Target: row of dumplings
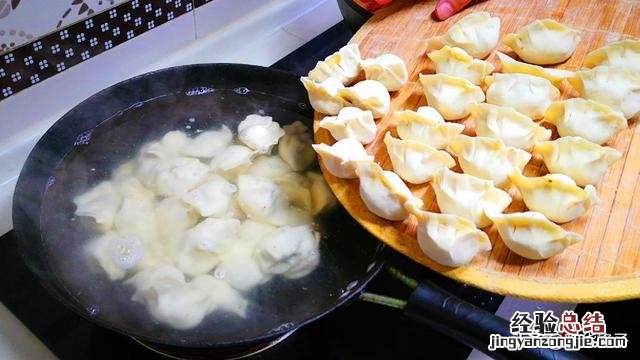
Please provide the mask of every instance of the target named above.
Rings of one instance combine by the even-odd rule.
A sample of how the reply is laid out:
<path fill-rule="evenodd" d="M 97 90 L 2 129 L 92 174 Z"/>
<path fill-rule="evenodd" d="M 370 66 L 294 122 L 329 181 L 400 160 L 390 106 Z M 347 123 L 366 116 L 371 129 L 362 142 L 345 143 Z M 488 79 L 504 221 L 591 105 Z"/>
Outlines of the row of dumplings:
<path fill-rule="evenodd" d="M 598 200 L 594 186 L 601 180 L 609 167 L 623 155 L 618 150 L 603 146 L 614 134 L 627 128 L 627 119 L 637 114 L 640 109 L 637 61 L 640 56 L 640 41 L 626 40 L 608 45 L 589 54 L 585 64 L 595 69 L 575 72 L 538 66 L 566 61 L 573 53 L 580 39 L 578 32 L 552 20 L 538 20 L 507 36 L 504 41 L 525 63 L 498 52 L 502 73 L 491 74 L 495 69 L 491 63 L 474 57 L 485 58 L 494 49 L 499 39 L 500 20 L 484 12 L 468 15 L 452 26 L 444 35 L 429 39 L 430 57 L 438 73 L 419 77 L 429 105 L 418 109 L 393 112 L 398 138 L 387 132 L 383 139 L 394 171 L 383 170 L 362 146 L 375 140 L 377 133 L 374 111 L 359 101 L 348 103 L 330 114 L 312 104 L 317 111 L 330 115 L 319 122 L 319 127 L 327 129 L 337 141 L 334 145 L 316 144 L 314 148 L 331 174 L 346 179 L 359 178 L 361 198 L 371 212 L 387 220 L 400 221 L 413 213 L 419 221 L 417 235 L 420 246 L 429 257 L 444 265 L 459 266 L 469 263 L 477 252 L 490 249 L 491 245 L 485 233 L 478 229 L 494 224 L 506 245 L 517 254 L 530 259 L 544 259 L 559 253 L 583 237 L 554 224 L 569 222 L 585 214 Z M 413 195 L 403 181 L 415 184 L 431 182 L 441 214 L 422 211 L 423 201 Z M 521 174 L 531 157 L 530 151 L 540 154 L 551 174 L 537 177 L 526 177 Z M 501 214 L 513 200 L 506 191 L 514 184 L 530 212 Z M 585 97 L 559 101 L 561 84 L 566 79 Z M 449 121 L 470 116 L 475 125 L 476 138 L 462 134 L 465 125 Z M 543 119 L 557 128 L 560 138 L 551 141 L 552 132 L 535 121 Z M 456 155 L 463 174 L 448 170 L 457 164 L 450 153 Z M 314 97 L 313 90 L 308 87 L 310 99 Z"/>

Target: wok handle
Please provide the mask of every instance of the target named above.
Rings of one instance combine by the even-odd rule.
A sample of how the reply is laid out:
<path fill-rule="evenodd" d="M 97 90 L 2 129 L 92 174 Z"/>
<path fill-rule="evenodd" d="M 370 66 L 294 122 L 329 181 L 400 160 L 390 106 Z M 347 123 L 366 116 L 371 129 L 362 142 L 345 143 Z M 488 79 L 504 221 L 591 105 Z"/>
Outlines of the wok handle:
<path fill-rule="evenodd" d="M 466 302 L 429 281 L 423 281 L 415 289 L 407 301 L 404 312 L 408 317 L 423 323 L 438 331 L 482 352 L 495 359 L 549 359 L 558 360 L 589 359 L 577 352 L 561 351 L 546 349 L 524 349 L 518 352 L 511 352 L 504 349 L 488 350 L 489 340 L 491 334 L 511 335 L 508 321 L 478 307 Z"/>

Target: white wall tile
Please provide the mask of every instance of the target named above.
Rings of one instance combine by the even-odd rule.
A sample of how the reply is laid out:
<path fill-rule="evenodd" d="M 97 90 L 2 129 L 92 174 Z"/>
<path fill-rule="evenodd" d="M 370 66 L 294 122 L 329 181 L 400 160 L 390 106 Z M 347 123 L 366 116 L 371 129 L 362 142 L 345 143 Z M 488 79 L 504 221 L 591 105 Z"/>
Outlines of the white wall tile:
<path fill-rule="evenodd" d="M 325 0 L 315 7 L 309 10 L 304 14 L 284 27 L 284 30 L 307 41 L 312 39 L 322 32 L 328 29 L 339 22 L 343 20 L 343 18 L 338 7 L 336 0 Z"/>
<path fill-rule="evenodd" d="M 195 14 L 196 34 L 198 38 L 204 37 L 214 31 L 218 31 L 231 24 L 239 19 L 247 16 L 263 7 L 267 7 L 273 3 L 273 0 L 214 0 L 195 9 Z"/>

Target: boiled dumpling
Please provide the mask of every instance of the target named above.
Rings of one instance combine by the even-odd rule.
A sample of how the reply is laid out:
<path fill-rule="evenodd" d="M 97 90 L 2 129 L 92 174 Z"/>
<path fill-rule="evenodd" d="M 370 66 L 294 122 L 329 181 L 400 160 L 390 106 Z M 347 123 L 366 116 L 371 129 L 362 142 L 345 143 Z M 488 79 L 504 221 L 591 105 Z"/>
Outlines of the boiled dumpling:
<path fill-rule="evenodd" d="M 540 212 L 552 221 L 559 223 L 563 223 L 571 221 L 583 215 L 594 205 L 598 203 L 598 200 L 595 189 L 592 185 L 588 185 L 583 189 L 577 186 L 574 180 L 565 175 L 559 174 L 550 174 L 538 177 L 525 177 L 519 171 L 515 171 L 509 176 L 519 191 L 525 204 L 530 210 Z"/>
<path fill-rule="evenodd" d="M 234 144 L 229 146 L 214 156 L 209 166 L 215 171 L 222 171 L 224 172 L 233 170 L 250 164 L 253 157 L 256 153 L 255 151 L 248 147 L 243 145 Z"/>
<path fill-rule="evenodd" d="M 303 170 L 310 166 L 315 159 L 315 154 L 311 146 L 312 142 L 311 135 L 307 126 L 298 120 L 293 123 L 283 127 L 285 134 L 280 140 L 278 144 L 278 155 L 289 165 L 292 170 L 297 171 Z"/>
<path fill-rule="evenodd" d="M 497 17 L 493 17 L 487 12 L 474 12 L 464 17 L 456 23 L 452 25 L 444 35 L 433 37 L 428 40 L 428 47 L 431 49 L 439 49 L 446 45 L 461 48 L 471 55 L 476 58 L 485 58 L 495 47 L 498 42 L 500 30 L 500 19 Z"/>
<path fill-rule="evenodd" d="M 464 135 L 460 135 L 449 144 L 449 149 L 457 156 L 460 166 L 465 173 L 487 180 L 492 180 L 496 186 L 503 189 L 508 188 L 510 184 L 509 175 L 514 169 L 522 170 L 531 158 L 531 154 L 523 150 L 505 146 L 501 140 L 493 138 L 483 137 L 471 137 Z"/>
<path fill-rule="evenodd" d="M 406 181 L 416 184 L 424 183 L 430 181 L 434 174 L 443 168 L 450 168 L 455 166 L 455 160 L 445 151 L 438 150 L 430 146 L 423 143 L 411 140 L 401 140 L 392 137 L 390 132 L 386 132 L 384 142 L 393 166 L 394 172 Z"/>
<path fill-rule="evenodd" d="M 338 89 L 344 89 L 344 85 L 339 80 L 330 77 L 320 82 L 316 82 L 306 77 L 301 77 L 301 81 L 308 92 L 309 101 L 315 111 L 328 115 L 337 115 L 342 108 L 349 105 L 349 102 L 338 94 Z"/>
<path fill-rule="evenodd" d="M 277 144 L 279 139 L 284 135 L 284 131 L 277 122 L 274 122 L 270 116 L 263 116 L 255 114 L 252 114 L 247 116 L 244 120 L 239 123 L 238 128 L 238 139 L 247 146 L 259 153 L 266 153 L 270 152 L 272 147 Z"/>
<path fill-rule="evenodd" d="M 270 279 L 270 277 L 263 273 L 257 261 L 253 255 L 255 248 L 251 242 L 245 242 L 238 244 L 236 239 L 236 244 L 222 255 L 220 262 L 216 267 L 214 271 L 214 276 L 224 280 L 235 289 L 239 291 L 245 292 L 250 290 L 256 286 Z"/>
<path fill-rule="evenodd" d="M 198 160 L 194 158 L 180 157 L 168 160 L 162 160 L 166 164 L 161 164 L 155 177 L 154 185 L 157 194 L 165 196 L 180 196 L 191 190 L 203 182 L 207 176 L 209 171 L 209 167 Z"/>
<path fill-rule="evenodd" d="M 534 122 L 527 116 L 511 108 L 482 103 L 483 104 L 475 104 L 470 106 L 471 117 L 474 121 L 476 134 L 480 136 L 497 138 L 503 141 L 506 146 L 510 146 L 526 150 L 530 150 L 537 141 L 542 141 L 550 139 L 552 132 Z"/>
<path fill-rule="evenodd" d="M 241 224 L 239 220 L 235 219 L 227 219 L 207 218 L 189 230 L 185 233 L 179 250 L 176 259 L 177 267 L 187 274 L 192 275 L 204 274 L 212 270 L 220 262 L 220 254 L 229 247 L 232 242 L 237 239 L 237 234 Z"/>
<path fill-rule="evenodd" d="M 602 144 L 609 140 L 613 135 L 620 131 L 628 128 L 627 121 L 622 113 L 614 110 L 608 106 L 592 100 L 587 100 L 580 98 L 574 98 L 552 103 L 545 113 L 545 121 L 555 125 L 560 136 L 578 136 L 598 144 Z"/>
<path fill-rule="evenodd" d="M 320 234 L 314 231 L 309 224 L 294 227 L 288 226 L 281 227 L 271 232 L 258 244 L 257 251 L 258 262 L 263 271 L 272 274 L 283 274 L 285 277 L 294 279 L 304 277 L 313 271 L 319 263 L 320 258 L 319 253 L 319 246 Z"/>
<path fill-rule="evenodd" d="M 155 198 L 153 192 L 147 189 L 135 178 L 132 177 L 120 183 L 118 189 L 123 199 L 122 204 L 115 216 L 114 221 L 115 228 L 120 235 L 134 235 L 139 237 L 145 241 L 152 242 L 156 240 L 157 236 L 155 213 Z"/>
<path fill-rule="evenodd" d="M 187 203 L 193 206 L 203 217 L 216 216 L 221 216 L 228 210 L 233 194 L 237 192 L 237 187 L 220 176 L 214 174 L 209 180 L 183 196 L 182 199 Z"/>
<path fill-rule="evenodd" d="M 122 201 L 121 196 L 110 181 L 103 181 L 82 194 L 75 197 L 73 201 L 76 206 L 75 216 L 86 216 L 94 218 L 95 222 L 105 229 L 110 229 L 113 225 L 114 219 Z"/>
<path fill-rule="evenodd" d="M 560 253 L 569 246 L 582 241 L 582 236 L 572 232 L 567 232 L 561 227 L 548 220 L 543 214 L 533 211 L 505 214 L 489 214 L 489 216 L 496 225 L 498 231 L 504 243 L 510 250 L 523 257 L 534 260 L 539 260 L 551 257 Z"/>
<path fill-rule="evenodd" d="M 454 267 L 466 265 L 471 262 L 479 252 L 491 250 L 491 243 L 487 235 L 482 231 L 476 228 L 472 222 L 465 218 L 456 215 L 448 214 L 442 214 L 424 211 L 419 210 L 415 205 L 407 202 L 407 207 L 412 214 L 415 215 L 418 221 L 417 232 L 417 240 L 421 249 L 429 258 L 442 265 Z"/>
<path fill-rule="evenodd" d="M 253 161 L 251 165 L 247 171 L 247 174 L 262 176 L 270 178 L 274 178 L 285 174 L 289 172 L 293 171 L 289 165 L 279 156 L 262 155 L 258 157 Z"/>
<path fill-rule="evenodd" d="M 608 168 L 615 162 L 622 157 L 621 153 L 613 148 L 601 146 L 579 137 L 566 136 L 559 138 L 554 141 L 545 141 L 536 144 L 534 151 L 542 156 L 548 170 L 553 173 L 560 173 L 570 177 L 580 186 L 595 185 L 602 179 Z"/>
<path fill-rule="evenodd" d="M 485 82 L 489 85 L 486 96 L 487 103 L 502 106 L 511 107 L 535 120 L 542 118 L 547 107 L 554 101 L 559 99 L 560 93 L 558 89 L 547 79 L 526 74 L 513 73 L 507 74 L 497 73 L 492 76 L 486 78 Z"/>
<path fill-rule="evenodd" d="M 110 280 L 118 280 L 124 278 L 127 270 L 122 267 L 118 266 L 111 255 L 110 246 L 111 242 L 118 238 L 120 236 L 115 232 L 107 232 L 92 240 L 86 245 L 85 250 L 91 259 L 92 258 L 108 276 Z"/>
<path fill-rule="evenodd" d="M 356 171 L 359 178 L 359 191 L 362 199 L 369 211 L 378 216 L 388 220 L 403 220 L 409 215 L 404 206 L 406 202 L 414 203 L 418 208 L 423 206 L 423 200 L 414 196 L 406 185 L 398 175 L 391 171 L 385 171 L 376 163 L 372 161 L 358 162 Z"/>
<path fill-rule="evenodd" d="M 299 173 L 292 172 L 273 179 L 274 182 L 281 187 L 290 204 L 306 211 L 311 211 L 312 203 L 311 193 L 309 188 L 311 183 L 307 177 Z"/>
<path fill-rule="evenodd" d="M 374 120 L 372 112 L 368 110 L 362 110 L 356 107 L 345 107 L 339 111 L 338 116 L 328 116 L 322 119 L 319 123 L 319 127 L 327 129 L 336 140 L 340 140 L 346 138 L 351 138 L 363 144 L 367 144 L 374 141 L 377 129 Z"/>
<path fill-rule="evenodd" d="M 461 124 L 449 122 L 445 122 L 441 115 L 433 107 L 423 106 L 414 111 L 408 110 L 394 112 L 394 116 L 397 120 L 397 132 L 399 137 L 404 140 L 412 140 L 424 143 L 438 149 L 444 149 L 450 142 L 454 138 L 464 130 L 465 126 Z"/>
<path fill-rule="evenodd" d="M 560 63 L 568 59 L 574 52 L 580 39 L 580 32 L 570 28 L 562 24 L 550 19 L 537 20 L 521 28 L 517 33 L 509 34 L 505 37 L 503 42 L 512 49 L 523 60 L 527 62 L 540 65 Z"/>
<path fill-rule="evenodd" d="M 500 213 L 511 203 L 512 199 L 508 193 L 502 190 L 495 188 L 492 181 L 481 179 L 471 175 L 458 173 L 451 171 L 444 167 L 440 172 L 436 173 L 433 179 L 432 184 L 440 211 L 444 213 L 458 215 L 471 221 L 478 227 L 482 228 L 491 224 L 491 220 L 486 216 L 485 212 L 495 212 Z"/>
<path fill-rule="evenodd" d="M 640 41 L 636 40 L 624 40 L 608 44 L 589 53 L 585 58 L 584 62 L 585 66 L 591 68 L 602 65 L 620 67 L 636 71 L 640 71 Z"/>
<path fill-rule="evenodd" d="M 551 68 L 547 68 L 518 61 L 500 52 L 496 52 L 501 64 L 501 73 L 520 73 L 527 74 L 544 78 L 550 81 L 554 86 L 559 87 L 561 86 L 563 80 L 573 76 L 573 72 L 565 70 Z"/>
<path fill-rule="evenodd" d="M 587 99 L 596 101 L 609 106 L 613 109 L 622 112 L 628 120 L 640 112 L 640 73 L 631 69 L 616 67 L 600 66 L 587 71 L 577 71 L 573 77 L 569 79 L 572 86 L 579 92 L 581 96 Z"/>
<path fill-rule="evenodd" d="M 485 101 L 485 96 L 481 88 L 473 84 L 469 81 L 465 79 L 443 74 L 426 75 L 420 74 L 420 81 L 429 105 L 434 108 L 447 120 L 455 120 L 463 118 L 469 115 L 469 105 Z"/>
<path fill-rule="evenodd" d="M 314 215 L 330 209 L 337 204 L 337 200 L 322 175 L 315 172 L 308 172 L 306 175 L 310 182 L 309 190 L 311 194 L 312 214 Z"/>
<path fill-rule="evenodd" d="M 392 54 L 384 54 L 376 58 L 364 59 L 361 64 L 364 70 L 366 79 L 378 81 L 384 85 L 388 91 L 396 91 L 401 89 L 407 82 L 408 78 L 408 74 L 406 66 L 403 60 L 397 56 Z"/>
<path fill-rule="evenodd" d="M 189 156 L 209 158 L 214 156 L 227 147 L 231 142 L 233 135 L 229 128 L 224 125 L 219 130 L 204 131 L 188 141 L 181 149 L 182 154 Z"/>
<path fill-rule="evenodd" d="M 166 133 L 161 140 L 149 143 L 143 148 L 142 152 L 146 154 L 151 154 L 161 158 L 175 157 L 185 152 L 185 150 L 189 149 L 188 145 L 190 145 L 191 141 L 186 134 L 180 131 L 171 131 Z M 229 141 L 231 137 L 231 133 L 229 131 Z"/>
<path fill-rule="evenodd" d="M 347 44 L 336 52 L 329 56 L 323 61 L 319 61 L 314 68 L 309 72 L 308 77 L 312 80 L 319 83 L 324 81 L 329 78 L 335 78 L 343 84 L 347 85 L 354 81 L 358 76 L 361 70 L 361 56 L 357 44 Z"/>
<path fill-rule="evenodd" d="M 197 211 L 193 210 L 190 206 L 179 198 L 175 197 L 168 197 L 159 201 L 155 209 L 155 213 L 158 235 L 160 239 L 173 242 L 177 239 L 180 239 L 185 231 L 196 224 L 198 217 Z M 176 250 L 171 248 L 171 251 Z"/>
<path fill-rule="evenodd" d="M 236 314 L 241 317 L 245 317 L 248 305 L 248 301 L 243 297 L 225 281 L 217 279 L 210 275 L 197 275 L 190 283 L 192 285 L 200 289 L 206 293 L 210 300 L 210 312 L 219 309 Z"/>
<path fill-rule="evenodd" d="M 373 161 L 373 156 L 368 155 L 362 144 L 350 138 L 346 138 L 338 141 L 334 144 L 330 146 L 323 144 L 316 144 L 312 145 L 314 149 L 319 155 L 327 170 L 333 175 L 340 178 L 348 179 L 357 178 L 355 171 L 357 162 L 365 160 Z"/>
<path fill-rule="evenodd" d="M 494 66 L 489 62 L 481 60 L 475 59 L 462 49 L 455 47 L 444 46 L 442 49 L 430 52 L 428 56 L 435 65 L 436 72 L 466 79 L 476 85 L 480 85 L 485 77 L 493 72 Z"/>
<path fill-rule="evenodd" d="M 390 105 L 390 96 L 388 91 L 382 83 L 374 80 L 365 80 L 359 82 L 352 86 L 347 88 L 341 88 L 337 90 L 338 95 L 350 102 L 355 106 L 360 108 L 363 110 L 370 110 L 372 113 L 374 118 L 379 118 L 383 116 L 389 111 Z"/>

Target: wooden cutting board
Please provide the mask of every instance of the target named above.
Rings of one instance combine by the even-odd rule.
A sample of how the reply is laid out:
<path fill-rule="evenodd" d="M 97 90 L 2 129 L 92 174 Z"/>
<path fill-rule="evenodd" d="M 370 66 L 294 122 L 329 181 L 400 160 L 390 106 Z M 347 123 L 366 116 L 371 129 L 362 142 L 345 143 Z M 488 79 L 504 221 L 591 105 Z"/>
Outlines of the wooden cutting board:
<path fill-rule="evenodd" d="M 493 227 L 487 230 L 493 245 L 492 251 L 477 256 L 470 265 L 458 268 L 444 267 L 430 260 L 420 249 L 415 238 L 416 219 L 411 217 L 403 222 L 387 221 L 370 213 L 359 197 L 358 180 L 345 180 L 334 177 L 323 169 L 324 175 L 340 202 L 359 223 L 389 246 L 428 267 L 454 279 L 500 294 L 550 301 L 575 302 L 596 302 L 640 298 L 640 131 L 635 117 L 629 121 L 629 129 L 618 134 L 607 143 L 624 154 L 609 170 L 597 189 L 601 202 L 582 217 L 563 225 L 565 229 L 584 235 L 584 241 L 568 248 L 562 254 L 543 261 L 531 261 L 514 254 L 506 247 Z M 428 37 L 445 33 L 450 25 L 471 12 L 486 11 L 501 18 L 501 38 L 536 19 L 551 18 L 580 30 L 582 39 L 575 54 L 565 63 L 555 67 L 574 71 L 580 68 L 587 53 L 609 42 L 640 36 L 640 1 L 619 0 L 615 1 L 587 0 L 541 1 L 494 0 L 478 2 L 446 21 L 438 22 L 432 18 L 435 1 L 396 0 L 389 6 L 376 13 L 354 36 L 351 41 L 359 44 L 363 58 L 375 57 L 385 53 L 393 53 L 404 59 L 410 74 L 408 84 L 401 90 L 392 94 L 391 113 L 377 121 L 378 133 L 376 140 L 365 148 L 386 169 L 392 169 L 383 141 L 384 132 L 395 128 L 392 110 L 414 109 L 427 104 L 418 80 L 419 73 L 434 73 L 433 66 L 426 55 Z M 415 194 L 423 198 L 427 210 L 438 211 L 433 190 L 428 184 L 410 187 Z M 525 175 L 534 176 L 548 173 L 539 156 L 535 156 L 525 169 Z M 316 113 L 316 142 L 330 144 L 336 142 L 327 130 L 317 128 L 317 122 L 324 115 Z M 509 192 L 515 199 L 506 212 L 525 211 L 525 205 L 513 187 Z M 576 97 L 576 93 L 565 83 L 562 89 L 563 98 Z M 500 43 L 496 49 L 515 57 L 508 47 Z M 488 59 L 500 70 L 500 66 L 494 51 Z M 463 121 L 467 127 L 465 133 L 474 134 L 473 125 Z"/>

